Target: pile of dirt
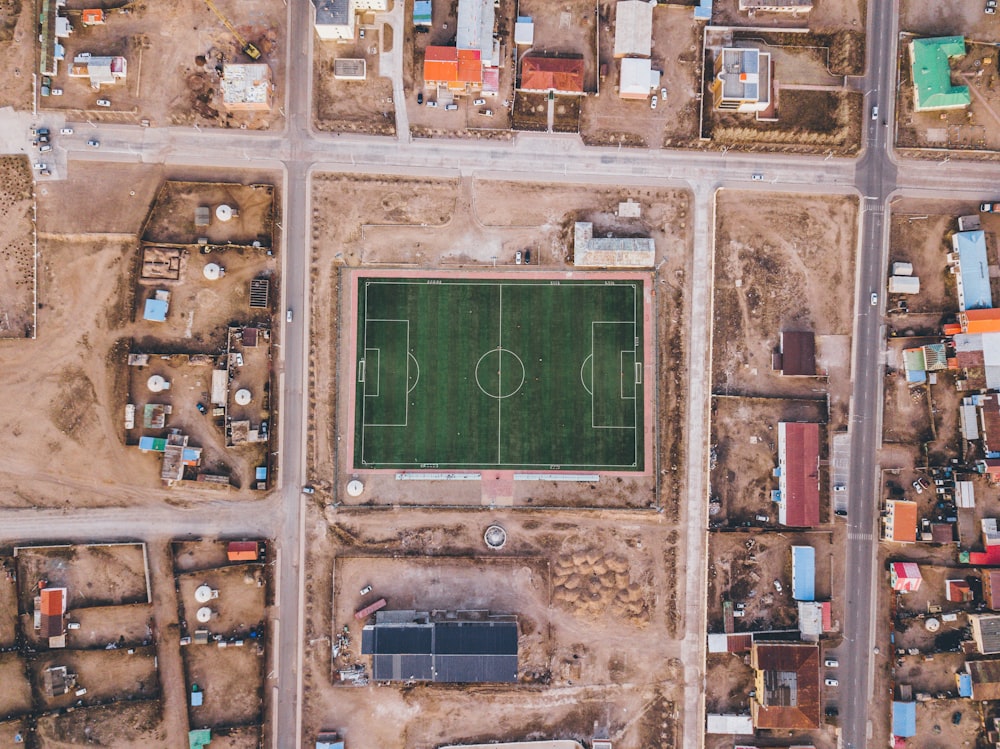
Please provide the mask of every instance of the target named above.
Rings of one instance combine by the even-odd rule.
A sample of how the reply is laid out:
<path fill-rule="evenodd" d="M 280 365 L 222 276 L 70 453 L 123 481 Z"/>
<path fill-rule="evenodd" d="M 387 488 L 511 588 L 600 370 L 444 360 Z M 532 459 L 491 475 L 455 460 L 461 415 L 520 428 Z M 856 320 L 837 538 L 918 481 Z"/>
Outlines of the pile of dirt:
<path fill-rule="evenodd" d="M 624 556 L 605 553 L 597 549 L 560 554 L 553 564 L 553 600 L 579 617 L 596 617 L 608 612 L 641 626 L 649 622 L 650 613 L 644 586 L 631 579 L 628 561 Z"/>

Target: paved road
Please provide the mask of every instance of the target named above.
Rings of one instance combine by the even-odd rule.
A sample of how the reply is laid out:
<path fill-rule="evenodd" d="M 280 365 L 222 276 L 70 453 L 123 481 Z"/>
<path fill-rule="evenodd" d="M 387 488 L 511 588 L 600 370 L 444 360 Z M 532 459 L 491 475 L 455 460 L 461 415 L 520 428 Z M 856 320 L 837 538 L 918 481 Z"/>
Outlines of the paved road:
<path fill-rule="evenodd" d="M 880 430 L 881 376 L 881 305 L 888 232 L 882 213 L 892 190 L 918 196 L 953 196 L 973 199 L 991 197 L 995 182 L 994 165 L 953 162 L 895 162 L 889 142 L 893 100 L 897 3 L 873 3 L 868 23 L 870 70 L 865 77 L 868 105 L 879 105 L 879 120 L 866 119 L 866 151 L 858 161 L 825 157 L 585 148 L 575 136 L 524 133 L 510 143 L 395 139 L 315 133 L 311 127 L 311 31 L 309 2 L 298 0 L 289 6 L 287 124 L 285 132 L 218 131 L 100 125 L 101 149 L 87 149 L 79 139 L 63 139 L 61 158 L 182 165 L 212 165 L 231 170 L 251 166 L 283 169 L 283 303 L 295 312 L 281 339 L 279 445 L 281 456 L 280 493 L 247 509 L 247 501 L 214 501 L 197 509 L 113 510 L 73 514 L 25 511 L 0 511 L 5 537 L 23 540 L 148 538 L 164 534 L 261 534 L 278 538 L 281 557 L 277 578 L 279 595 L 278 670 L 270 685 L 277 693 L 273 736 L 301 736 L 301 635 L 303 522 L 301 486 L 305 477 L 306 389 L 309 315 L 309 176 L 314 169 L 449 176 L 474 174 L 514 179 L 690 187 L 694 200 L 697 267 L 712 258 L 712 199 L 718 187 L 837 194 L 856 192 L 865 197 L 858 262 L 851 456 L 846 639 L 841 682 L 855 685 L 841 696 L 844 747 L 866 747 L 871 672 L 873 565 L 876 531 L 875 462 Z M 711 272 L 693 273 L 691 300 L 697 310 L 688 339 L 691 376 L 705 384 L 689 393 L 689 543 L 693 554 L 686 586 L 686 645 L 700 653 L 704 646 L 704 521 L 709 342 L 703 323 L 710 318 Z M 684 746 L 698 746 L 703 738 L 703 682 L 700 655 L 685 664 Z M 16 133 L 26 131 L 27 115 L 0 111 L 0 144 L 9 152 L 17 152 Z M 870 291 L 879 289 L 879 307 L 870 306 Z M 755 171 L 766 175 L 763 182 L 750 181 Z M 397 106 L 404 101 L 395 87 Z"/>

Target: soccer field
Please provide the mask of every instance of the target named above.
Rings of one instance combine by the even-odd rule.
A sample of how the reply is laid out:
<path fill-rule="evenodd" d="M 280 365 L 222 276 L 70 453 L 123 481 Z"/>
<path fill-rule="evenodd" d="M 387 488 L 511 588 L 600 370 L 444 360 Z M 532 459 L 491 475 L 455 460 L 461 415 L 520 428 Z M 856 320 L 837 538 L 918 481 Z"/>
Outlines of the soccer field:
<path fill-rule="evenodd" d="M 643 288 L 641 279 L 608 281 L 385 278 L 358 278 L 354 468 L 395 468 L 573 470 L 643 471 Z"/>

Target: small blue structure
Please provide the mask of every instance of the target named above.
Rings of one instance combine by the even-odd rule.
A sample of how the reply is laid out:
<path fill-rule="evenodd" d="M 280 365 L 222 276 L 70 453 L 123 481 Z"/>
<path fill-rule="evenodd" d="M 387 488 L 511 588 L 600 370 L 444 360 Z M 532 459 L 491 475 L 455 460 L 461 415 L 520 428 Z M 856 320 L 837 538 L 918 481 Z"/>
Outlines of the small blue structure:
<path fill-rule="evenodd" d="M 415 0 L 414 4 L 413 19 L 414 26 L 432 27 L 432 4 L 431 0 Z"/>
<path fill-rule="evenodd" d="M 255 480 L 260 481 L 267 481 L 267 466 L 259 466 L 255 468 Z"/>
<path fill-rule="evenodd" d="M 145 320 L 161 322 L 165 321 L 168 309 L 168 304 L 165 300 L 155 299 L 147 299 L 145 303 L 144 318 Z"/>
<path fill-rule="evenodd" d="M 903 702 L 893 701 L 892 731 L 894 736 L 905 738 L 914 736 L 916 733 L 916 702 Z"/>
<path fill-rule="evenodd" d="M 799 601 L 815 601 L 815 549 L 810 546 L 792 546 L 792 587 L 793 599 Z"/>
<path fill-rule="evenodd" d="M 694 9 L 694 19 L 697 20 L 711 21 L 713 6 L 713 0 L 700 0 L 699 4 Z"/>
<path fill-rule="evenodd" d="M 972 684 L 971 675 L 968 673 L 962 673 L 958 675 L 958 689 L 959 697 L 964 698 L 972 698 Z"/>

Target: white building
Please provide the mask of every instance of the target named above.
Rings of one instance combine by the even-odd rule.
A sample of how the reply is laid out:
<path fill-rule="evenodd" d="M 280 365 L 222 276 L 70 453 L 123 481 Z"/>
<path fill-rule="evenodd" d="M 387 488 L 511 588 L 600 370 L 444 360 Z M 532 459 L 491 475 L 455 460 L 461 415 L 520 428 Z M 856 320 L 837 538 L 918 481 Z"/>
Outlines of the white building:
<path fill-rule="evenodd" d="M 620 65 L 619 90 L 619 97 L 623 99 L 648 99 L 652 91 L 659 89 L 661 72 L 653 69 L 649 58 L 621 58 Z"/>
<path fill-rule="evenodd" d="M 99 57 L 93 56 L 88 53 L 83 53 L 76 56 L 69 72 L 69 77 L 88 77 L 92 88 L 98 89 L 104 85 L 113 84 L 126 79 L 127 75 L 127 59 L 121 56 L 111 57 Z"/>
<path fill-rule="evenodd" d="M 655 244 L 652 238 L 620 238 L 612 237 L 594 238 L 593 233 L 593 225 L 589 222 L 577 222 L 575 226 L 574 239 L 574 267 L 631 267 L 650 268 L 655 265 Z"/>
<path fill-rule="evenodd" d="M 493 0 L 459 0 L 457 15 L 456 48 L 464 50 L 476 50 L 480 52 L 480 58 L 484 66 L 495 67 L 499 65 L 499 44 L 494 37 L 496 7 Z"/>
<path fill-rule="evenodd" d="M 619 58 L 631 56 L 646 57 L 651 56 L 651 47 L 653 8 L 656 3 L 645 0 L 620 0 L 616 6 L 615 36 L 614 57 Z"/>
<path fill-rule="evenodd" d="M 322 41 L 337 41 L 352 40 L 355 35 L 356 15 L 360 12 L 370 11 L 383 12 L 388 10 L 388 0 L 313 0 L 314 22 L 317 34 Z"/>

